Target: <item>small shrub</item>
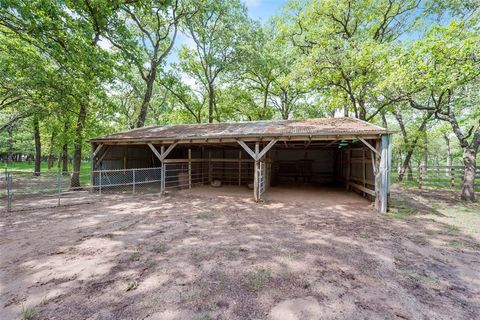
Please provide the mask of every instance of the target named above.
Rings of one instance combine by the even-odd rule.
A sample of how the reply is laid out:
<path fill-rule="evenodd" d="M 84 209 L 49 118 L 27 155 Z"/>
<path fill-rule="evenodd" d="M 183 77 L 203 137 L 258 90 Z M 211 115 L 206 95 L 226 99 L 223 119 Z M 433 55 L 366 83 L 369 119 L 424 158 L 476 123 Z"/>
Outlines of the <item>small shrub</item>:
<path fill-rule="evenodd" d="M 21 320 L 33 320 L 37 316 L 37 312 L 35 308 L 22 306 L 21 315 Z"/>
<path fill-rule="evenodd" d="M 132 282 L 128 282 L 126 289 L 127 293 L 129 291 L 135 290 L 138 286 L 138 282 L 136 281 L 130 281 Z"/>
<path fill-rule="evenodd" d="M 167 245 L 165 243 L 161 242 L 159 243 L 154 247 L 154 251 L 159 254 L 163 254 L 164 253 L 167 251 Z"/>
<path fill-rule="evenodd" d="M 157 263 L 153 258 L 152 260 L 151 258 L 147 260 L 146 265 L 148 269 L 154 268 L 157 264 Z"/>
<path fill-rule="evenodd" d="M 134 261 L 138 261 L 140 259 L 141 255 L 140 249 L 137 248 L 131 255 L 130 258 L 130 260 Z"/>
<path fill-rule="evenodd" d="M 270 270 L 264 268 L 260 268 L 253 271 L 255 272 L 250 272 L 248 275 L 248 283 L 249 287 L 255 291 L 257 291 L 266 284 L 270 281 L 270 279 L 271 275 Z"/>
<path fill-rule="evenodd" d="M 303 277 L 302 280 L 302 285 L 304 289 L 308 289 L 311 288 L 312 284 L 311 282 L 307 277 Z"/>

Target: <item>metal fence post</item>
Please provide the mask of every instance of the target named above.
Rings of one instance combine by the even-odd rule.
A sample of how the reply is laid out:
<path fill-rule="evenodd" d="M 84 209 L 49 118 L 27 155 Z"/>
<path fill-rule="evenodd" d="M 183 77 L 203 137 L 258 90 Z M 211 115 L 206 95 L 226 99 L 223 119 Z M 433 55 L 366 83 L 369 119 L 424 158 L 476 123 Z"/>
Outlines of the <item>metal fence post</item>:
<path fill-rule="evenodd" d="M 135 192 L 135 169 L 133 169 L 132 172 L 132 177 L 133 185 L 132 189 L 134 195 Z"/>
<path fill-rule="evenodd" d="M 100 169 L 99 174 L 99 194 L 103 193 L 102 192 L 102 172 Z"/>
<path fill-rule="evenodd" d="M 162 161 L 161 168 L 161 193 L 163 196 L 165 189 L 165 176 L 166 174 L 165 165 Z"/>

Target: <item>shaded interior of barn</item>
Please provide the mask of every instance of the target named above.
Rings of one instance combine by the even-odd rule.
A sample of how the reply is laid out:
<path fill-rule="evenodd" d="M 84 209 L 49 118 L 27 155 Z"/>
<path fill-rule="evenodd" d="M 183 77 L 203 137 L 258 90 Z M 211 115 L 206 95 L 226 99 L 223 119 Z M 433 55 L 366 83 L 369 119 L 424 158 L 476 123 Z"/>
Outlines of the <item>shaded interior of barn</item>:
<path fill-rule="evenodd" d="M 370 199 L 375 195 L 374 168 L 372 162 L 373 152 L 357 139 L 349 140 L 283 141 L 276 142 L 260 161 L 259 169 L 263 171 L 264 187 L 267 194 L 269 188 L 279 186 L 293 188 L 313 186 L 344 187 Z M 242 146 L 235 142 L 230 143 L 194 144 L 177 144 L 163 161 L 165 177 L 164 182 L 164 190 L 192 188 L 199 185 L 230 186 L 237 186 L 241 188 L 253 188 L 255 161 Z M 94 171 L 103 172 L 93 176 L 95 186 L 101 183 L 104 189 L 134 180 L 138 183 L 149 183 L 156 185 L 160 180 L 162 163 L 148 145 L 143 144 L 106 145 L 101 158 L 97 160 Z M 128 169 L 139 169 L 134 177 Z M 246 143 L 253 151 L 255 142 Z M 260 150 L 269 143 L 260 142 Z M 162 149 L 162 145 L 153 145 L 158 150 Z M 375 140 L 369 140 L 370 145 L 375 145 Z"/>

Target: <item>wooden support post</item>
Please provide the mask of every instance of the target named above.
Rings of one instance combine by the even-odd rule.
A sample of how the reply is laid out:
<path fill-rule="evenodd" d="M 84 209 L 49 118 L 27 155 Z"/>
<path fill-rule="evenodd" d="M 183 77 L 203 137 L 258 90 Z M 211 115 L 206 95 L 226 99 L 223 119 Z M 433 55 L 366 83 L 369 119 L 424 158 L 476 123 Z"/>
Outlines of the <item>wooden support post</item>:
<path fill-rule="evenodd" d="M 350 188 L 351 169 L 351 150 L 350 147 L 347 151 L 347 166 L 346 183 L 346 190 L 349 190 Z"/>
<path fill-rule="evenodd" d="M 127 168 L 127 158 L 128 146 L 124 148 L 123 164 L 124 170 L 128 169 Z"/>
<path fill-rule="evenodd" d="M 375 165 L 376 169 L 375 178 L 375 209 L 380 212 L 381 202 L 381 194 L 380 196 L 381 188 L 381 183 L 380 156 L 379 157 L 380 153 L 381 144 L 380 139 L 376 139 L 376 147 L 375 158 L 376 156 Z"/>
<path fill-rule="evenodd" d="M 376 153 L 377 157 L 376 163 L 377 171 L 375 177 L 375 208 L 381 213 L 386 213 L 388 209 L 389 182 L 389 178 L 391 162 L 391 134 L 382 134 L 381 139 L 377 139 L 376 144 L 376 148 L 378 152 Z"/>
<path fill-rule="evenodd" d="M 93 154 L 94 150 L 94 146 L 95 145 L 91 144 L 91 148 L 90 159 L 91 166 L 90 183 L 93 188 L 95 186 L 94 173 L 96 166 L 96 165 L 94 162 L 94 158 Z M 92 192 L 96 189 L 92 188 L 91 191 Z M 7 178 L 7 176 L 5 173 L 5 178 Z M 59 170 L 60 172 L 60 169 Z"/>
<path fill-rule="evenodd" d="M 192 161 L 191 154 L 191 148 L 189 148 L 188 151 L 188 168 L 189 186 L 190 190 L 192 187 L 192 164 L 191 159 Z"/>
<path fill-rule="evenodd" d="M 259 201 L 259 162 L 257 158 L 257 156 L 259 153 L 259 142 L 256 142 L 255 145 L 255 155 L 254 160 L 255 158 L 254 169 L 254 197 L 255 201 Z"/>
<path fill-rule="evenodd" d="M 242 169 L 241 171 L 242 164 L 241 159 L 242 161 L 242 151 L 239 151 L 239 155 L 238 170 L 238 186 L 241 186 L 241 173 Z"/>
<path fill-rule="evenodd" d="M 254 160 L 254 197 L 256 201 L 260 200 L 259 179 L 259 162 L 273 146 L 277 142 L 277 138 L 273 138 L 260 152 L 260 145 L 258 141 L 255 144 L 255 150 L 250 149 L 246 143 L 240 140 L 236 140 L 242 147 Z"/>
<path fill-rule="evenodd" d="M 362 150 L 362 185 L 365 189 L 366 187 L 366 151 L 364 147 Z M 366 195 L 366 194 L 364 191 L 363 194 L 364 198 Z"/>
<path fill-rule="evenodd" d="M 166 182 L 165 184 L 166 178 L 166 164 L 161 160 L 161 156 L 158 155 L 158 151 L 153 147 L 154 152 L 159 158 L 161 162 L 161 194 L 163 195 L 165 192 Z M 162 145 L 161 148 L 161 153 L 162 155 L 165 151 L 165 146 Z M 152 148 L 152 146 L 149 147 Z"/>
<path fill-rule="evenodd" d="M 208 181 L 210 185 L 212 182 L 212 172 L 211 151 L 209 151 L 209 155 L 208 168 Z"/>

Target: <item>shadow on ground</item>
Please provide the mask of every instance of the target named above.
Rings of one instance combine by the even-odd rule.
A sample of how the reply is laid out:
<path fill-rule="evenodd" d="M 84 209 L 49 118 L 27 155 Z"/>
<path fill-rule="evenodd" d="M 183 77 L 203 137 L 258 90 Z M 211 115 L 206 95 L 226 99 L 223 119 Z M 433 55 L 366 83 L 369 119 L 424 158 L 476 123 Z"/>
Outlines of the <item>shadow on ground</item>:
<path fill-rule="evenodd" d="M 98 198 L 98 202 L 66 207 L 23 212 L 2 217 L 0 245 L 0 308 L 4 319 L 18 318 L 23 309 L 34 311 L 37 319 L 260 319 L 273 317 L 272 308 L 290 299 L 307 298 L 319 303 L 314 316 L 319 319 L 378 319 L 393 318 L 416 319 L 474 319 L 480 312 L 480 247 L 477 240 L 446 223 L 422 218 L 422 214 L 382 215 L 372 211 L 368 202 L 352 193 L 337 192 L 315 194 L 312 198 L 286 198 L 282 191 L 259 204 L 252 202 L 250 191 L 226 192 L 201 189 L 176 193 L 165 197 L 145 195 Z M 417 202 L 412 194 L 393 194 L 404 207 Z M 423 212 L 442 214 L 426 203 L 421 203 Z"/>

